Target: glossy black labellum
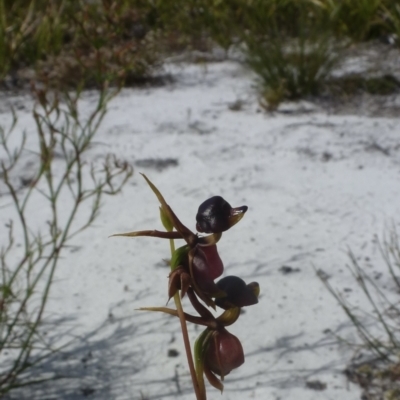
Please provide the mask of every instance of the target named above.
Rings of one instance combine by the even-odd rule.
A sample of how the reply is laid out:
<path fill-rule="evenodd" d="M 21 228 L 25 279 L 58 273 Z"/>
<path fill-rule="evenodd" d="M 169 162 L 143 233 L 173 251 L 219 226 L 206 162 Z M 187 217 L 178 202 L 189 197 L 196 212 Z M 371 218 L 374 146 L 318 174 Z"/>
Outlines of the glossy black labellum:
<path fill-rule="evenodd" d="M 240 278 L 235 276 L 227 276 L 218 281 L 216 285 L 218 288 L 226 293 L 226 297 L 218 298 L 215 299 L 215 304 L 220 307 L 227 310 L 227 309 L 235 307 L 241 307 L 253 305 L 258 303 L 258 297 L 259 287 L 257 283 L 253 282 L 248 285 Z"/>
<path fill-rule="evenodd" d="M 214 196 L 202 203 L 199 207 L 196 217 L 197 224 L 196 225 L 197 232 L 210 233 L 218 233 L 226 231 L 239 221 L 244 215 L 248 208 L 247 206 L 232 208 L 231 205 L 220 196 Z"/>

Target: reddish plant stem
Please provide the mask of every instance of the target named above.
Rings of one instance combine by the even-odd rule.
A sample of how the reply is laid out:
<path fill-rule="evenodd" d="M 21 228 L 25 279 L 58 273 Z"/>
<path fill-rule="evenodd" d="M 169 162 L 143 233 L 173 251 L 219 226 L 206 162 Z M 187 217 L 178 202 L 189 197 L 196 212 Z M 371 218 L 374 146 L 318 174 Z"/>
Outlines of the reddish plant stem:
<path fill-rule="evenodd" d="M 187 328 L 185 316 L 181 302 L 180 298 L 180 294 L 178 291 L 174 296 L 174 300 L 178 314 L 181 326 L 182 334 L 190 372 L 194 390 L 196 395 L 196 400 L 206 400 L 206 396 L 205 387 L 201 388 L 198 381 L 192 355 L 191 347 Z M 174 241 L 171 239 L 170 241 L 171 255 L 174 253 L 175 249 Z"/>

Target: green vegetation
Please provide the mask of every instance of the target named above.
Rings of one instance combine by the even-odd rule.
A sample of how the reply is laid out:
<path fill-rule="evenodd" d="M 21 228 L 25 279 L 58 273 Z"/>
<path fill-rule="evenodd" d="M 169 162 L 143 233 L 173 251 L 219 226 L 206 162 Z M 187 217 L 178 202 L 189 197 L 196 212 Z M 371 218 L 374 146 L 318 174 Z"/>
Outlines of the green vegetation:
<path fill-rule="evenodd" d="M 388 287 L 379 280 L 379 276 L 363 266 L 356 255 L 349 253 L 350 263 L 349 268 L 358 287 L 358 293 L 366 299 L 369 306 L 361 307 L 349 302 L 344 294 L 334 289 L 326 278 L 320 273 L 321 279 L 331 293 L 336 299 L 356 329 L 360 340 L 356 343 L 350 343 L 339 336 L 339 340 L 346 343 L 354 349 L 357 355 L 346 370 L 349 379 L 363 387 L 364 393 L 363 398 L 372 398 L 397 399 L 400 392 L 399 380 L 400 376 L 400 342 L 398 334 L 400 311 L 398 296 L 400 288 L 399 272 L 400 264 L 400 239 L 396 230 L 392 228 L 388 236 L 380 245 L 381 260 L 386 269 L 387 275 L 392 286 Z"/>
<path fill-rule="evenodd" d="M 130 7 L 128 1 L 96 2 L 56 0 L 52 1 L 34 0 L 27 1 L 23 0 L 0 0 L 0 79 L 4 79 L 9 74 L 23 83 L 33 75 L 36 79 L 58 87 L 75 87 L 84 81 L 86 86 L 100 87 L 103 81 L 120 82 L 126 80 L 133 81 L 149 74 L 158 61 L 157 38 L 148 34 L 149 30 L 148 16 L 150 12 L 149 8 L 142 10 Z"/>
<path fill-rule="evenodd" d="M 215 43 L 227 50 L 234 45 L 246 53 L 249 65 L 259 75 L 267 98 L 296 98 L 318 93 L 322 83 L 326 80 L 337 59 L 344 44 L 374 39 L 390 39 L 400 45 L 400 0 L 234 0 L 227 2 L 212 0 L 99 0 L 95 1 L 75 0 L 0 0 L 0 82 L 10 80 L 22 85 L 32 79 L 50 83 L 55 87 L 74 87 L 84 80 L 86 86 L 96 87 L 106 80 L 128 84 L 139 83 L 153 75 L 162 64 L 165 55 L 188 49 L 208 50 Z"/>
<path fill-rule="evenodd" d="M 119 192 L 132 174 L 132 168 L 125 162 L 121 162 L 111 155 L 106 157 L 100 164 L 88 163 L 84 161 L 85 154 L 89 149 L 106 111 L 107 104 L 116 93 L 105 87 L 99 93 L 98 100 L 88 116 L 81 117 L 78 104 L 82 94 L 79 90 L 73 94 L 66 95 L 61 99 L 52 93 L 37 89 L 32 90 L 37 103 L 32 112 L 35 121 L 39 152 L 33 154 L 29 177 L 20 177 L 18 171 L 22 171 L 27 160 L 22 156 L 27 153 L 25 133 L 21 132 L 15 114 L 12 125 L 6 129 L 0 125 L 0 147 L 4 156 L 0 164 L 0 174 L 15 212 L 7 225 L 8 241 L 0 246 L 0 356 L 2 360 L 0 376 L 0 398 L 14 388 L 44 381 L 41 375 L 32 380 L 26 380 L 26 372 L 43 362 L 57 350 L 57 343 L 49 343 L 42 329 L 44 313 L 58 263 L 71 239 L 93 224 L 99 213 L 101 200 L 106 195 L 115 195 Z M 38 199 L 47 218 L 42 227 L 37 227 L 37 213 L 32 211 Z M 20 145 L 15 148 L 14 136 L 21 137 Z M 82 215 L 82 209 L 86 209 L 86 215 Z M 57 152 L 59 157 L 53 156 Z"/>
<path fill-rule="evenodd" d="M 341 94 L 348 95 L 353 95 L 358 93 L 365 92 L 374 95 L 388 95 L 394 93 L 400 89 L 400 81 L 392 75 L 387 74 L 377 77 L 369 77 L 371 78 L 364 77 L 358 74 L 353 74 L 340 78 L 332 79 L 328 80 L 327 85 L 331 87 L 331 92 L 337 92 L 340 96 Z"/>

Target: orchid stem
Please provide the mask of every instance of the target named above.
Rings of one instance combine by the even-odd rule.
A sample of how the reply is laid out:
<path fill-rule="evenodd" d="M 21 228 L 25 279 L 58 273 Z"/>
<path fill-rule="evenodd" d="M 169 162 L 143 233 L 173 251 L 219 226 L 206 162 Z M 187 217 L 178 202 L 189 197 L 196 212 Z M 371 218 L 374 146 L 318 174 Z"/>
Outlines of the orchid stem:
<path fill-rule="evenodd" d="M 174 300 L 178 315 L 180 321 L 183 339 L 184 344 L 191 376 L 194 390 L 196 395 L 196 400 L 206 400 L 206 393 L 204 385 L 204 380 L 201 389 L 198 381 L 196 371 L 194 365 L 189 337 L 184 313 L 180 298 L 180 293 L 177 291 L 174 296 Z M 174 240 L 170 238 L 170 245 L 171 255 L 173 255 L 175 248 Z"/>

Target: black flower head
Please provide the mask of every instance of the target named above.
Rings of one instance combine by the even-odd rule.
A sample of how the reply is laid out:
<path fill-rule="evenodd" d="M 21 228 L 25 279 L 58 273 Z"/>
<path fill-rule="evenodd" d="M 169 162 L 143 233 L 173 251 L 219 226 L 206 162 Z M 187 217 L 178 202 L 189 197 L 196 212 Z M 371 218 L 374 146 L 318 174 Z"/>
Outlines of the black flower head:
<path fill-rule="evenodd" d="M 226 231 L 241 220 L 248 208 L 249 207 L 245 206 L 234 208 L 220 196 L 214 196 L 202 203 L 199 207 L 196 217 L 197 224 L 196 228 L 198 232 L 211 233 L 218 233 Z"/>
<path fill-rule="evenodd" d="M 226 296 L 217 298 L 216 297 L 215 304 L 223 309 L 227 309 L 235 307 L 241 307 L 253 305 L 258 303 L 259 287 L 258 282 L 253 282 L 247 285 L 241 278 L 234 276 L 227 276 L 218 281 L 216 285 L 221 291 L 225 292 Z"/>

